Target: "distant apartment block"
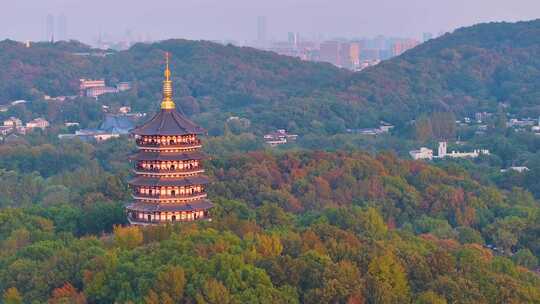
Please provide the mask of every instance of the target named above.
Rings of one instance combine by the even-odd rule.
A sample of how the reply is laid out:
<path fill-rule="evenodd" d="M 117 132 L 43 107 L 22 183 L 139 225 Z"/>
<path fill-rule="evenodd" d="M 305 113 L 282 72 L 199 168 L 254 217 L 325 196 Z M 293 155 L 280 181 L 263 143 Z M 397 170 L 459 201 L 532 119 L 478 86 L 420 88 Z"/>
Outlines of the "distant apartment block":
<path fill-rule="evenodd" d="M 15 117 L 11 117 L 5 120 L 4 119 L 3 126 L 5 127 L 3 132 L 7 132 L 11 133 L 16 132 L 21 134 L 25 134 L 26 133 L 26 129 L 23 124 L 21 120 Z M 6 131 L 6 129 L 8 129 L 11 131 Z"/>
<path fill-rule="evenodd" d="M 302 60 L 313 61 L 327 62 L 337 66 L 355 71 L 359 71 L 367 67 L 378 64 L 381 60 L 385 60 L 403 53 L 408 50 L 417 46 L 420 42 L 415 39 L 391 38 L 382 36 L 378 36 L 374 38 L 354 39 L 350 40 L 344 39 L 333 39 L 320 41 L 316 39 L 312 40 L 301 39 L 299 34 L 293 32 L 289 32 L 286 40 L 280 41 L 270 41 L 263 33 L 266 27 L 264 19 L 261 19 L 259 23 L 260 33 L 257 40 L 252 46 L 275 52 L 279 54 L 289 56 L 301 58 Z"/>
<path fill-rule="evenodd" d="M 259 45 L 263 46 L 266 44 L 267 38 L 267 21 L 266 16 L 258 16 L 257 19 L 257 40 L 259 44 Z"/>
<path fill-rule="evenodd" d="M 80 91 L 83 92 L 87 90 L 88 89 L 98 87 L 106 87 L 105 80 L 101 79 L 102 80 L 94 80 L 80 79 Z"/>
<path fill-rule="evenodd" d="M 320 44 L 319 53 L 319 60 L 323 62 L 327 62 L 337 66 L 340 62 L 340 43 L 337 41 L 327 41 Z"/>
<path fill-rule="evenodd" d="M 131 82 L 119 82 L 116 87 L 112 87 L 106 86 L 105 80 L 101 79 L 102 80 L 94 80 L 80 79 L 80 92 L 81 96 L 84 96 L 96 98 L 103 94 L 112 93 L 116 93 L 126 91 L 131 89 Z"/>
<path fill-rule="evenodd" d="M 418 41 L 411 39 L 405 39 L 407 40 L 402 40 L 394 42 L 392 46 L 392 56 L 398 56 L 402 54 L 408 50 L 413 48 L 420 44 Z"/>
<path fill-rule="evenodd" d="M 86 96 L 89 97 L 97 98 L 98 97 L 101 95 L 111 93 L 118 93 L 118 89 L 117 88 L 109 87 L 94 87 L 86 90 Z"/>
<path fill-rule="evenodd" d="M 29 129 L 33 129 L 38 128 L 44 130 L 50 126 L 50 123 L 46 120 L 42 118 L 36 118 L 26 123 L 26 128 Z"/>
<path fill-rule="evenodd" d="M 351 65 L 352 68 L 359 66 L 360 62 L 360 53 L 361 47 L 359 43 L 355 42 L 349 44 L 349 58 Z"/>
<path fill-rule="evenodd" d="M 3 121 L 3 125 L 6 126 L 14 128 L 17 127 L 21 127 L 22 125 L 22 121 L 19 119 L 15 117 L 11 117 Z"/>

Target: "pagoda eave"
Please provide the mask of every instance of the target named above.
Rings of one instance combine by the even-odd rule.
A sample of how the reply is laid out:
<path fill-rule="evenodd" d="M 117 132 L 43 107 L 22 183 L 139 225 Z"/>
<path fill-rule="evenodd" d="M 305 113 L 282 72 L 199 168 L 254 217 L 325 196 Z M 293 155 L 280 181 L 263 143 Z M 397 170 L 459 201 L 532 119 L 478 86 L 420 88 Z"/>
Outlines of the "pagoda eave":
<path fill-rule="evenodd" d="M 157 178 L 162 177 L 178 176 L 184 177 L 185 176 L 192 176 L 204 173 L 205 171 L 204 169 L 194 170 L 184 171 L 178 170 L 180 171 L 168 170 L 154 171 L 150 171 L 140 170 L 134 169 L 132 172 L 138 175 L 148 177 L 150 178 L 155 177 Z"/>
<path fill-rule="evenodd" d="M 127 205 L 126 208 L 128 211 L 147 212 L 182 212 L 205 211 L 210 209 L 214 206 L 210 201 L 206 199 L 202 199 L 194 202 L 188 203 L 146 203 L 138 201 L 132 203 Z"/>
<path fill-rule="evenodd" d="M 138 194 L 133 194 L 132 197 L 137 200 L 142 201 L 162 202 L 169 201 L 179 201 L 186 202 L 198 200 L 203 199 L 207 197 L 207 193 L 202 193 L 204 194 L 184 195 L 173 196 L 171 195 L 158 195 L 158 196 Z"/>
<path fill-rule="evenodd" d="M 130 160 L 135 161 L 172 161 L 193 160 L 201 160 L 206 159 L 206 155 L 204 153 L 197 151 L 191 151 L 167 153 L 141 151 L 134 154 L 129 157 Z"/>
<path fill-rule="evenodd" d="M 192 134 L 197 135 L 202 135 L 206 134 L 206 130 L 198 126 L 188 119 L 173 109 L 163 109 L 157 114 L 151 120 L 143 125 L 136 128 L 132 131 L 132 134 L 140 136 L 169 136 L 188 135 Z"/>
<path fill-rule="evenodd" d="M 131 186 L 165 186 L 165 187 L 169 186 L 173 187 L 176 186 L 199 185 L 205 185 L 209 183 L 209 179 L 203 175 L 197 175 L 199 176 L 167 179 L 169 178 L 159 178 L 139 176 L 132 179 L 127 183 Z"/>

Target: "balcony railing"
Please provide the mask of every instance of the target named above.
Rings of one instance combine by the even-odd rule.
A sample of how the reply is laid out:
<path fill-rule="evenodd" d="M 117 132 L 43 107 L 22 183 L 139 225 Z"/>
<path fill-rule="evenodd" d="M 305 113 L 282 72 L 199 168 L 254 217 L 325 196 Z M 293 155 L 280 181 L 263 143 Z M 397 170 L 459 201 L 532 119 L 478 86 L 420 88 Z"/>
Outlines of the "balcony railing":
<path fill-rule="evenodd" d="M 207 193 L 203 192 L 199 192 L 190 194 L 180 194 L 170 195 L 152 194 L 148 194 L 138 193 L 136 192 L 132 195 L 134 199 L 147 200 L 147 201 L 164 200 L 168 200 L 181 199 L 188 200 L 186 199 L 195 200 L 207 197 Z"/>
<path fill-rule="evenodd" d="M 141 147 L 142 148 L 183 148 L 198 147 L 202 145 L 202 143 L 200 140 L 196 140 L 188 142 L 161 142 L 153 141 L 155 142 L 149 141 L 137 140 L 136 142 L 137 146 Z"/>
<path fill-rule="evenodd" d="M 135 173 L 140 174 L 157 174 L 161 175 L 174 174 L 192 174 L 203 173 L 205 170 L 201 167 L 195 167 L 179 169 L 180 168 L 169 168 L 163 169 L 154 167 L 152 168 L 145 168 L 141 166 L 136 166 L 134 170 L 135 170 Z"/>
<path fill-rule="evenodd" d="M 212 218 L 207 215 L 206 216 L 189 218 L 180 219 L 174 218 L 163 220 L 159 220 L 151 219 L 153 220 L 148 220 L 148 218 L 136 218 L 131 215 L 128 215 L 128 219 L 131 224 L 140 225 L 154 225 L 170 223 L 183 223 L 199 221 L 212 221 Z"/>

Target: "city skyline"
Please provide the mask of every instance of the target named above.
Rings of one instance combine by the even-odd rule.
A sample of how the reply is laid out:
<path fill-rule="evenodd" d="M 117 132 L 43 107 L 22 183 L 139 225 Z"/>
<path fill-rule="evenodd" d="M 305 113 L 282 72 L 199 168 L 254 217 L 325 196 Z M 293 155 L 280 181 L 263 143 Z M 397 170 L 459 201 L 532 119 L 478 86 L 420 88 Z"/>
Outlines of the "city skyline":
<path fill-rule="evenodd" d="M 519 5 L 500 0 L 481 0 L 470 3 L 464 0 L 436 4 L 427 0 L 413 0 L 402 2 L 383 0 L 373 3 L 348 0 L 333 1 L 313 0 L 275 1 L 271 4 L 256 3 L 245 0 L 235 0 L 224 3 L 213 0 L 187 0 L 180 3 L 170 0 L 164 0 L 157 5 L 141 1 L 123 1 L 108 2 L 103 0 L 95 0 L 91 2 L 60 0 L 44 0 L 39 2 L 23 0 L 11 3 L 3 3 L 0 15 L 0 39 L 31 40 L 46 40 L 48 16 L 55 16 L 61 24 L 62 37 L 90 43 L 102 35 L 119 40 L 131 35 L 133 39 L 156 40 L 175 38 L 214 40 L 235 40 L 241 43 L 256 41 L 259 36 L 258 19 L 264 17 L 265 37 L 270 40 L 287 40 L 288 32 L 300 33 L 310 39 L 316 37 L 323 39 L 338 37 L 350 38 L 382 35 L 397 37 L 411 37 L 421 40 L 422 34 L 428 31 L 435 34 L 478 23 L 494 21 L 515 21 L 539 18 L 540 3 L 532 0 L 521 0 Z"/>

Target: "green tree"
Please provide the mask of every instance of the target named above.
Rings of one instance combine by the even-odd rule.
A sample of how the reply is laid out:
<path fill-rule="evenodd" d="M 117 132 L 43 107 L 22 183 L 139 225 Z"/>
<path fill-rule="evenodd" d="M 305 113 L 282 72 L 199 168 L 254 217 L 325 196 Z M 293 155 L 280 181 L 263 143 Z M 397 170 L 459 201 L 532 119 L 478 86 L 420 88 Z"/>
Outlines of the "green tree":
<path fill-rule="evenodd" d="M 257 208 L 257 222 L 261 225 L 266 228 L 277 226 L 282 226 L 290 224 L 291 220 L 289 215 L 281 208 L 277 204 L 273 203 L 265 202 L 261 207 Z"/>
<path fill-rule="evenodd" d="M 473 243 L 481 244 L 485 243 L 480 233 L 476 230 L 472 228 L 468 227 L 458 227 L 457 231 L 458 233 L 458 238 L 460 242 L 460 243 L 464 244 Z"/>
<path fill-rule="evenodd" d="M 227 304 L 231 303 L 231 297 L 229 292 L 225 286 L 219 281 L 215 279 L 211 278 L 206 280 L 202 288 L 196 297 L 196 302 L 199 304 Z"/>
<path fill-rule="evenodd" d="M 512 256 L 512 260 L 517 264 L 524 267 L 531 269 L 535 269 L 537 267 L 538 263 L 538 258 L 528 249 L 520 249 L 517 253 Z"/>
<path fill-rule="evenodd" d="M 184 269 L 178 266 L 170 266 L 169 269 L 159 273 L 154 287 L 155 292 L 160 298 L 163 303 L 167 302 L 174 303 L 179 303 L 183 299 L 184 295 L 184 290 L 186 283 L 186 281 Z"/>
<path fill-rule="evenodd" d="M 116 245 L 121 248 L 128 249 L 132 249 L 142 244 L 143 242 L 143 234 L 140 227 L 134 226 L 120 227 L 122 226 L 114 226 L 114 240 Z"/>
<path fill-rule="evenodd" d="M 360 233 L 367 236 L 371 238 L 379 239 L 384 237 L 388 230 L 388 228 L 383 218 L 379 212 L 374 208 L 370 207 L 360 213 L 360 219 L 358 222 L 360 226 Z"/>
<path fill-rule="evenodd" d="M 3 298 L 3 303 L 6 304 L 21 304 L 23 303 L 23 299 L 18 290 L 16 289 L 18 288 L 10 287 L 12 288 L 8 288 L 4 293 Z"/>
<path fill-rule="evenodd" d="M 283 250 L 283 246 L 281 243 L 280 238 L 276 235 L 257 235 L 256 239 L 257 241 L 257 250 L 262 256 L 266 258 L 279 256 Z"/>
<path fill-rule="evenodd" d="M 431 121 L 428 117 L 424 116 L 418 118 L 415 123 L 415 139 L 421 142 L 425 142 L 429 140 L 433 137 L 433 131 L 431 123 Z"/>
<path fill-rule="evenodd" d="M 415 304 L 445 304 L 447 303 L 446 299 L 442 297 L 436 293 L 432 291 L 428 291 L 420 294 L 415 302 Z"/>
<path fill-rule="evenodd" d="M 373 303 L 381 303 L 385 304 L 398 303 L 404 303 L 409 302 L 410 292 L 404 267 L 401 264 L 393 254 L 388 252 L 383 255 L 375 258 L 369 263 L 368 270 L 368 275 L 367 279 L 369 292 L 368 295 Z"/>

